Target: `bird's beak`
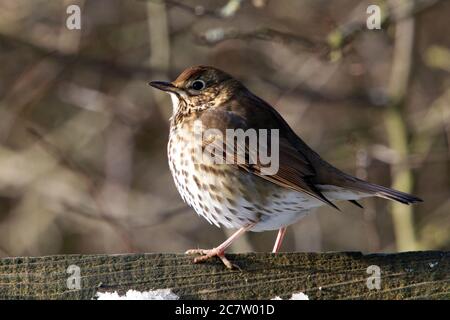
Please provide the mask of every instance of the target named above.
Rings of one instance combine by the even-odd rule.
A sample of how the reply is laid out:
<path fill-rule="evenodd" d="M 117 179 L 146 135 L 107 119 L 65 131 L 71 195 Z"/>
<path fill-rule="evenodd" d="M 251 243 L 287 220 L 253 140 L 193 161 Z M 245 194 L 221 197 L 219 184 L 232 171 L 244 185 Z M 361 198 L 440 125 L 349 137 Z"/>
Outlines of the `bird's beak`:
<path fill-rule="evenodd" d="M 150 84 L 149 85 L 160 90 L 168 92 L 178 92 L 179 90 L 178 88 L 171 83 L 170 82 L 158 81 L 152 81 L 148 83 Z"/>

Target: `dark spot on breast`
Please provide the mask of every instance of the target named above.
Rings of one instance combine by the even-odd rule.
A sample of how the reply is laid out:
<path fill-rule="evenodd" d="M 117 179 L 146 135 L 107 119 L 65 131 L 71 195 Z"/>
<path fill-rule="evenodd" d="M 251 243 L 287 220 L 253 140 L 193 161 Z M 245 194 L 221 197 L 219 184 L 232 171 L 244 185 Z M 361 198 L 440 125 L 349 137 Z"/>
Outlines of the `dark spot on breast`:
<path fill-rule="evenodd" d="M 231 206 L 236 207 L 236 201 L 234 201 L 234 200 L 230 198 L 226 198 L 227 201 Z"/>
<path fill-rule="evenodd" d="M 196 177 L 198 176 L 193 175 L 193 179 L 198 188 L 201 189 L 201 184 L 198 178 Z"/>
<path fill-rule="evenodd" d="M 254 204 L 254 207 L 258 210 L 263 211 L 266 209 L 257 204 Z"/>
<path fill-rule="evenodd" d="M 233 189 L 227 184 L 223 183 L 222 185 L 228 192 L 229 193 L 233 193 Z"/>

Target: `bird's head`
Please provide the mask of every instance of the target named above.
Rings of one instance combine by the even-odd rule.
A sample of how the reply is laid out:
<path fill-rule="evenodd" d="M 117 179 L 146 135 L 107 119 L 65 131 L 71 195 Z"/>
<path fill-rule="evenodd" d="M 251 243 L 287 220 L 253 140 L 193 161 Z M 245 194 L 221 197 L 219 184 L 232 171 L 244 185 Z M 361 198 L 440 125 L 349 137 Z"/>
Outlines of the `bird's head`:
<path fill-rule="evenodd" d="M 242 85 L 226 73 L 216 68 L 207 66 L 196 66 L 184 70 L 174 82 L 154 81 L 148 83 L 157 89 L 165 91 L 171 95 L 173 106 L 173 114 L 181 113 L 185 114 L 195 112 L 200 112 L 207 109 L 212 108 L 225 102 L 233 96 L 236 89 Z"/>

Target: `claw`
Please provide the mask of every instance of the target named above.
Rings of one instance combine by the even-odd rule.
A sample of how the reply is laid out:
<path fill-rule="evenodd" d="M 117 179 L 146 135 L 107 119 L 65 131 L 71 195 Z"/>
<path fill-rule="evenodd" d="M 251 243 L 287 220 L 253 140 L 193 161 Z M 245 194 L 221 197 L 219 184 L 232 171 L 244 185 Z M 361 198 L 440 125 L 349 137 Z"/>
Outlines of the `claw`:
<path fill-rule="evenodd" d="M 216 256 L 220 258 L 222 262 L 228 269 L 232 269 L 236 267 L 238 267 L 237 266 L 231 263 L 225 256 L 224 251 L 222 251 L 216 248 L 212 249 L 194 249 L 188 250 L 184 253 L 189 254 L 201 254 L 201 256 L 197 257 L 194 259 L 194 263 L 204 262 L 205 261 L 211 258 Z"/>
<path fill-rule="evenodd" d="M 225 256 L 224 252 L 232 243 L 235 239 L 244 233 L 252 228 L 257 222 L 252 223 L 242 227 L 238 230 L 231 236 L 225 241 L 217 247 L 212 249 L 207 250 L 203 249 L 195 249 L 187 250 L 185 254 L 200 254 L 201 256 L 195 258 L 194 263 L 202 262 L 207 260 L 215 256 L 219 257 L 224 265 L 229 269 L 237 268 L 240 269 L 239 267 L 231 263 Z"/>

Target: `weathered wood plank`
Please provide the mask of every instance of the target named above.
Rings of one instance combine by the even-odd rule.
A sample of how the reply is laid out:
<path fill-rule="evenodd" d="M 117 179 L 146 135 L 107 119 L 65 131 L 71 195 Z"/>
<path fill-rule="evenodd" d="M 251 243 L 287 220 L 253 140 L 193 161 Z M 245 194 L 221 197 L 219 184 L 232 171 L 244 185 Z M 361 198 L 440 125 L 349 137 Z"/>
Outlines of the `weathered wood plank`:
<path fill-rule="evenodd" d="M 183 299 L 269 299 L 276 296 L 290 297 L 292 293 L 303 292 L 313 299 L 450 299 L 450 252 L 426 251 L 394 254 L 381 254 L 363 255 L 359 253 L 284 253 L 278 254 L 256 253 L 229 255 L 230 259 L 240 266 L 242 270 L 229 271 L 218 261 L 214 260 L 203 264 L 193 265 L 191 256 L 180 254 L 79 255 L 65 255 L 38 257 L 21 257 L 0 259 L 0 299 L 92 299 L 98 291 L 116 291 L 123 293 L 129 289 L 143 290 L 169 288 Z M 381 290 L 369 290 L 365 283 L 370 275 L 366 272 L 369 265 L 378 265 L 381 269 Z M 81 275 L 81 290 L 68 290 L 67 285 L 67 269 L 70 264 L 80 267 Z"/>

